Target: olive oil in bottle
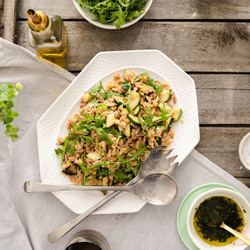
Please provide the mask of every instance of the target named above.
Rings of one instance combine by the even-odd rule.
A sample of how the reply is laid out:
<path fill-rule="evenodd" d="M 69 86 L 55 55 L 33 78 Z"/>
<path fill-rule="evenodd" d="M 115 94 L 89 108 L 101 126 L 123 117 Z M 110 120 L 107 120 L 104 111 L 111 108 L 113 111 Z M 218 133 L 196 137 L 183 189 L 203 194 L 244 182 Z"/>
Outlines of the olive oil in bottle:
<path fill-rule="evenodd" d="M 52 62 L 66 69 L 67 44 L 67 33 L 61 17 L 57 15 L 52 16 L 48 16 L 44 13 L 40 11 L 36 11 L 32 9 L 28 9 L 27 12 L 28 17 L 29 35 L 29 42 L 30 46 L 34 48 L 39 56 Z"/>

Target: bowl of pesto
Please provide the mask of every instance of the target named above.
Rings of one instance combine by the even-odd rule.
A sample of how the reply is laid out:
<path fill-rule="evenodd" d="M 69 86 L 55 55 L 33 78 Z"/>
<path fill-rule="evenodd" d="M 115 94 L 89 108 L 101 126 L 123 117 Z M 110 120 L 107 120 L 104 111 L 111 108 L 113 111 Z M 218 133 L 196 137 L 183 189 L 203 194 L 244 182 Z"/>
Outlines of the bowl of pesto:
<path fill-rule="evenodd" d="M 73 3 L 78 11 L 87 21 L 100 28 L 109 29 L 119 29 L 128 27 L 139 21 L 147 12 L 150 8 L 152 4 L 153 0 L 128 0 L 124 1 L 112 0 L 99 0 L 101 1 L 93 0 L 73 0 Z"/>
<path fill-rule="evenodd" d="M 235 249 L 240 250 L 244 249 L 248 246 L 239 239 L 224 229 L 223 228 L 211 226 L 211 219 L 213 221 L 214 213 L 218 213 L 224 223 L 246 236 L 250 238 L 250 205 L 246 198 L 238 192 L 232 190 L 221 188 L 215 188 L 217 189 L 210 190 L 197 197 L 189 208 L 187 219 L 187 226 L 188 232 L 192 240 L 197 247 L 204 250 L 209 249 Z"/>

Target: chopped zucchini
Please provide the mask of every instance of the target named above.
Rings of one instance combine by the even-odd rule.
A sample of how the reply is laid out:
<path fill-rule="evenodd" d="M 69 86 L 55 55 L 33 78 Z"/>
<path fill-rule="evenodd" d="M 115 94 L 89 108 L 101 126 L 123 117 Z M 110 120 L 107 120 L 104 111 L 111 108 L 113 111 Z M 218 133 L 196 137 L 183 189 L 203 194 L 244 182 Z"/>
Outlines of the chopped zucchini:
<path fill-rule="evenodd" d="M 125 130 L 123 132 L 126 136 L 130 136 L 131 135 L 131 131 L 130 124 L 127 124 Z"/>
<path fill-rule="evenodd" d="M 174 118 L 173 122 L 175 122 L 179 121 L 181 117 L 183 112 L 182 109 L 178 108 L 175 108 L 172 110 L 173 114 L 173 120 Z"/>
<path fill-rule="evenodd" d="M 163 125 L 157 125 L 156 128 L 156 133 L 162 133 L 165 129 L 166 131 L 166 127 Z"/>
<path fill-rule="evenodd" d="M 160 109 L 168 109 L 172 110 L 173 108 L 170 104 L 166 103 L 160 103 L 159 106 Z"/>
<path fill-rule="evenodd" d="M 127 114 L 129 115 L 127 116 L 130 121 L 134 124 L 136 125 L 140 125 L 140 123 L 138 117 L 135 116 L 131 114 Z"/>
<path fill-rule="evenodd" d="M 170 89 L 166 89 L 168 90 L 163 90 L 163 91 L 159 93 L 159 103 L 164 103 L 170 100 L 171 96 L 171 94 L 172 90 Z"/>
<path fill-rule="evenodd" d="M 129 103 L 128 101 L 129 106 L 132 110 L 139 104 L 140 98 L 140 94 L 138 92 L 132 91 L 130 94 Z"/>
<path fill-rule="evenodd" d="M 77 166 L 72 162 L 68 161 L 65 168 L 62 170 L 62 172 L 68 175 L 73 175 L 77 174 Z"/>
<path fill-rule="evenodd" d="M 106 111 L 109 111 L 110 110 L 106 104 L 102 104 L 100 105 L 95 109 L 99 110 L 102 109 Z"/>
<path fill-rule="evenodd" d="M 138 114 L 141 108 L 140 109 L 140 105 L 139 105 L 133 110 L 133 114 L 136 115 Z"/>
<path fill-rule="evenodd" d="M 165 126 L 168 133 L 171 128 L 172 124 L 174 120 L 174 119 L 170 117 L 166 122 L 165 120 Z"/>
<path fill-rule="evenodd" d="M 116 124 L 117 120 L 114 116 L 114 114 L 112 113 L 107 116 L 106 125 L 107 127 L 111 127 L 112 125 Z"/>
<path fill-rule="evenodd" d="M 101 156 L 99 152 L 92 152 L 94 153 L 90 153 L 86 155 L 86 157 L 94 161 L 96 161 L 100 159 L 101 159 L 102 156 Z"/>
<path fill-rule="evenodd" d="M 125 105 L 123 104 L 125 103 L 120 100 L 118 100 L 114 99 L 115 104 L 116 103 L 117 108 L 121 105 Z"/>
<path fill-rule="evenodd" d="M 153 88 L 151 86 L 144 84 L 143 83 L 140 87 L 140 92 L 145 93 L 153 92 Z"/>
<path fill-rule="evenodd" d="M 118 123 L 118 128 L 121 133 L 123 131 L 123 127 L 121 127 Z"/>
<path fill-rule="evenodd" d="M 159 122 L 160 122 L 161 117 L 159 116 L 155 116 L 152 118 L 152 122 L 156 123 Z"/>
<path fill-rule="evenodd" d="M 162 138 L 158 137 L 157 136 L 156 141 L 158 144 L 159 145 L 161 145 L 161 139 Z"/>
<path fill-rule="evenodd" d="M 82 98 L 83 102 L 87 103 L 92 100 L 94 96 L 90 94 L 90 93 L 86 91 L 83 96 Z"/>

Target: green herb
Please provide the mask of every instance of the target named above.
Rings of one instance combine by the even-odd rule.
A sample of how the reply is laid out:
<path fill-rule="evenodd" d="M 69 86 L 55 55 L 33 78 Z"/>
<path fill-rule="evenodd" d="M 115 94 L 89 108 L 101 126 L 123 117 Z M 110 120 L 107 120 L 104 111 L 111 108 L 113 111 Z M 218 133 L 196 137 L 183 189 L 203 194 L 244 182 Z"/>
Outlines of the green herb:
<path fill-rule="evenodd" d="M 131 84 L 128 82 L 122 82 L 121 85 L 124 91 L 128 91 L 131 87 Z"/>
<path fill-rule="evenodd" d="M 148 72 L 146 72 L 139 75 L 142 77 L 149 75 L 148 74 Z"/>
<path fill-rule="evenodd" d="M 60 148 L 59 148 L 55 149 L 56 156 L 57 155 L 58 155 L 62 154 L 63 150 Z"/>
<path fill-rule="evenodd" d="M 91 168 L 93 168 L 98 169 L 96 168 L 102 165 L 117 165 L 126 164 L 132 161 L 137 160 L 142 156 L 144 156 L 144 154 L 147 149 L 145 145 L 140 144 L 137 152 L 133 153 L 130 157 L 132 157 L 128 160 L 125 160 L 120 158 L 120 162 L 110 162 L 106 161 L 97 163 L 91 166 Z"/>
<path fill-rule="evenodd" d="M 201 234 L 204 239 L 208 239 L 212 242 L 213 241 L 222 242 L 226 242 L 228 238 L 233 237 L 233 235 L 227 231 L 219 227 L 209 226 L 214 218 L 214 213 L 210 211 L 216 211 L 224 222 L 226 224 L 232 228 L 240 231 L 240 227 L 243 226 L 243 215 L 239 207 L 233 200 L 226 197 L 220 196 L 214 196 L 214 197 L 207 199 L 201 203 L 195 213 L 194 220 L 195 230 L 201 233 Z"/>
<path fill-rule="evenodd" d="M 97 21 L 104 24 L 114 24 L 118 30 L 119 29 L 120 29 L 123 24 L 127 22 L 130 22 L 139 16 L 144 12 L 144 7 L 147 0 L 78 0 L 79 3 L 82 8 L 84 8 L 88 9 L 91 13 L 95 14 L 96 18 L 95 21 Z"/>
<path fill-rule="evenodd" d="M 95 107 L 99 105 L 99 104 L 98 100 L 95 96 L 89 103 L 94 105 Z"/>
<path fill-rule="evenodd" d="M 12 123 L 14 119 L 18 117 L 19 113 L 13 110 L 15 98 L 18 94 L 18 90 L 20 90 L 24 87 L 19 83 L 18 82 L 15 86 L 12 84 L 1 84 L 0 87 L 0 123 L 4 122 L 2 123 L 7 126 L 6 127 L 5 135 L 6 135 L 10 137 L 13 142 L 18 136 L 17 131 L 18 133 L 19 129 L 17 126 L 13 126 L 9 123 Z"/>
<path fill-rule="evenodd" d="M 154 80 L 150 78 L 146 84 L 150 86 L 155 88 L 156 94 L 159 95 L 159 93 L 163 91 L 162 84 L 160 83 L 155 83 L 155 81 Z"/>

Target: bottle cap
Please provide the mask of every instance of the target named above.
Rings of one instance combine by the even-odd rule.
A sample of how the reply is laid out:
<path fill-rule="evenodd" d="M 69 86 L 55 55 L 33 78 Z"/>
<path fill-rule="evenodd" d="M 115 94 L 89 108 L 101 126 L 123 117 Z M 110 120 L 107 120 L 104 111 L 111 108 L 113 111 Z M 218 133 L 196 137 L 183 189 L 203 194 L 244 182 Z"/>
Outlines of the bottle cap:
<path fill-rule="evenodd" d="M 42 30 L 46 28 L 48 20 L 48 18 L 46 14 L 40 11 L 36 11 L 32 9 L 28 9 L 26 12 L 28 16 L 28 23 L 31 29 L 36 30 Z"/>

